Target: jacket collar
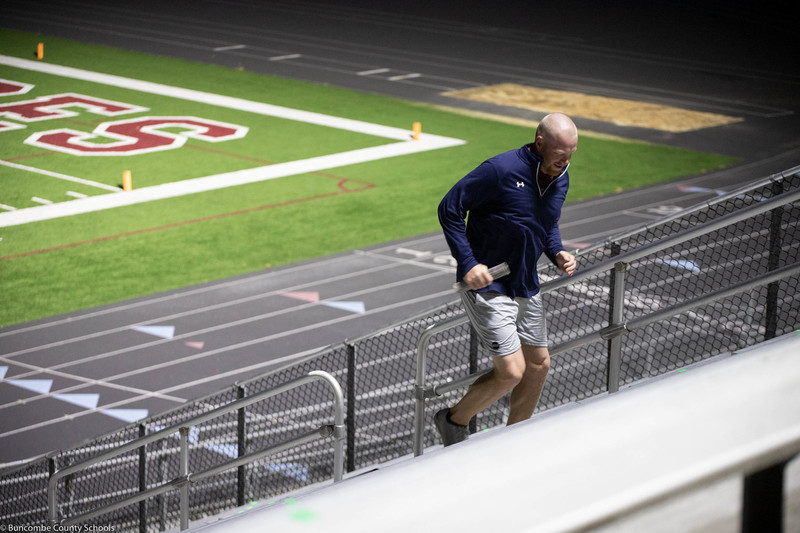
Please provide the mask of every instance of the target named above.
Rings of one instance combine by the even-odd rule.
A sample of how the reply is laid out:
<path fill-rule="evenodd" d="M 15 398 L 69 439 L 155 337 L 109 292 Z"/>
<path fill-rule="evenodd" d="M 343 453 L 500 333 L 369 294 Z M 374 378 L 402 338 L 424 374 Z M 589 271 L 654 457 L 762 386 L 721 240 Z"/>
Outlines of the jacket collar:
<path fill-rule="evenodd" d="M 536 183 L 538 189 L 538 177 L 540 166 L 543 161 L 542 157 L 534 153 L 533 148 L 533 143 L 529 143 L 520 148 L 521 156 L 526 161 L 527 161 L 534 170 L 533 175 L 534 182 Z M 550 186 L 567 173 L 569 163 L 562 169 L 561 173 L 553 178 L 544 190 L 539 189 L 542 196 Z"/>

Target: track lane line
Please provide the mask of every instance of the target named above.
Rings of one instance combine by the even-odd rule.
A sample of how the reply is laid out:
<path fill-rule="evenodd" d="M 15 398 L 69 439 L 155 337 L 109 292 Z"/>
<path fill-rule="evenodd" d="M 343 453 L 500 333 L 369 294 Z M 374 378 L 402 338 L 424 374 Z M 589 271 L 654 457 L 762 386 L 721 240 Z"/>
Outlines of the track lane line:
<path fill-rule="evenodd" d="M 213 311 L 274 296 L 279 296 L 285 292 L 294 292 L 321 284 L 327 284 L 358 277 L 363 275 L 392 269 L 398 266 L 388 261 L 386 264 L 379 265 L 356 271 L 304 283 L 263 293 L 248 296 L 225 302 L 215 304 L 149 319 L 143 322 L 137 322 L 113 328 L 32 347 L 0 355 L 0 357 L 8 359 L 21 355 L 45 349 L 62 346 L 85 340 L 93 339 L 112 334 L 130 330 L 134 326 L 142 326 Z M 152 346 L 153 344 L 166 342 L 170 339 L 158 341 L 137 346 L 141 348 Z M 371 289 L 364 289 L 359 293 L 364 293 Z M 348 295 L 343 295 L 336 298 L 349 297 Z M 303 306 L 294 306 L 293 310 Z M 174 301 L 174 299 L 167 298 L 165 300 Z M 67 318 L 66 323 L 72 323 Z"/>
<path fill-rule="evenodd" d="M 173 302 L 180 298 L 191 298 L 200 294 L 234 287 L 250 283 L 258 283 L 265 279 L 275 276 L 291 276 L 297 273 L 309 270 L 320 270 L 320 261 L 312 260 L 298 265 L 290 265 L 243 278 L 228 280 L 187 290 L 176 294 L 169 294 L 142 301 L 127 302 L 113 308 L 90 312 L 77 316 L 70 316 L 52 321 L 0 332 L 0 338 L 58 326 L 66 324 L 73 324 L 77 321 L 126 311 L 164 302 Z M 229 302 L 247 301 L 261 297 L 297 290 L 310 284 L 331 282 L 371 272 L 394 267 L 396 265 L 380 265 L 341 275 L 315 280 L 269 292 L 236 300 Z M 352 261 L 352 252 L 350 254 L 332 258 L 323 258 L 324 261 L 345 262 Z M 184 314 L 162 316 L 144 323 L 176 317 Z M 230 303 L 227 302 L 200 309 L 200 310 L 227 306 Z M 195 311 L 189 311 L 185 314 L 190 314 Z"/>
<path fill-rule="evenodd" d="M 271 318 L 292 313 L 320 305 L 316 303 L 305 303 L 299 305 L 205 328 L 181 334 L 168 339 L 155 340 L 150 342 L 122 348 L 48 367 L 41 367 L 24 363 L 6 356 L 0 356 L 0 360 L 15 364 L 25 365 L 36 370 L 14 376 L 14 379 L 24 378 L 42 372 L 56 371 L 78 365 L 101 360 L 131 352 L 165 344 L 172 342 L 195 338 L 201 335 Z M 337 301 L 401 286 L 440 276 L 442 272 L 433 272 L 412 278 L 408 278 L 378 287 L 373 287 L 326 299 L 323 301 Z M 327 321 L 315 324 L 310 324 L 301 328 L 273 335 L 278 338 L 301 331 L 307 331 L 320 327 L 329 325 Z M 396 307 L 397 305 L 392 304 L 374 310 L 370 310 L 360 314 L 346 315 L 350 319 L 365 316 Z M 220 353 L 238 348 L 238 344 L 216 349 L 212 353 Z M 437 293 L 435 297 L 454 292 L 450 290 L 442 293 Z M 125 327 L 118 331 L 127 331 L 131 327 Z M 195 356 L 201 356 L 211 352 L 203 352 Z M 27 353 L 34 353 L 42 348 L 38 348 Z M 262 339 L 271 340 L 272 336 L 267 336 Z M 245 341 L 244 345 L 249 345 L 253 341 Z M 399 306 L 405 305 L 407 301 L 402 301 Z M 430 299 L 432 297 L 426 297 L 419 301 Z M 67 373 L 63 377 L 70 377 Z"/>
<path fill-rule="evenodd" d="M 452 293 L 452 289 L 429 295 L 388 305 L 370 310 L 363 314 L 355 315 L 350 314 L 320 323 L 247 341 L 231 346 L 203 353 L 148 367 L 127 372 L 99 380 L 94 380 L 95 384 L 108 385 L 117 380 L 185 363 L 192 362 L 220 353 L 260 343 L 298 333 L 302 333 L 321 325 L 331 325 L 343 322 L 366 315 L 370 315 L 440 297 Z M 41 422 L 26 428 L 21 428 L 0 434 L 0 438 L 64 421 L 64 417 L 62 416 L 56 419 Z M 73 418 L 123 403 L 116 402 L 105 406 L 99 407 L 95 409 L 79 412 L 70 417 Z M 53 394 L 61 394 L 68 390 L 76 390 L 77 386 L 69 389 L 54 391 L 50 394 L 29 398 L 26 403 L 32 401 L 49 397 Z M 190 384 L 182 384 L 179 388 L 173 387 L 163 390 L 179 390 L 185 388 Z M 161 391 L 153 391 L 152 395 L 161 394 Z M 118 387 L 125 387 L 123 384 Z"/>

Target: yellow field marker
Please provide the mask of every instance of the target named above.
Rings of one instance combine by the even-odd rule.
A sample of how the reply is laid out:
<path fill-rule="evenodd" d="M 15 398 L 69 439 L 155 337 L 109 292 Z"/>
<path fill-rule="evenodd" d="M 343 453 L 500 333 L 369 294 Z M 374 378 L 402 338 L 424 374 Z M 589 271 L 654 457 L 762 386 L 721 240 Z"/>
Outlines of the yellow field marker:
<path fill-rule="evenodd" d="M 414 122 L 413 125 L 413 140 L 417 141 L 419 138 L 421 131 L 421 122 Z"/>
<path fill-rule="evenodd" d="M 132 189 L 132 182 L 131 171 L 126 169 L 123 173 L 123 190 L 129 193 Z"/>

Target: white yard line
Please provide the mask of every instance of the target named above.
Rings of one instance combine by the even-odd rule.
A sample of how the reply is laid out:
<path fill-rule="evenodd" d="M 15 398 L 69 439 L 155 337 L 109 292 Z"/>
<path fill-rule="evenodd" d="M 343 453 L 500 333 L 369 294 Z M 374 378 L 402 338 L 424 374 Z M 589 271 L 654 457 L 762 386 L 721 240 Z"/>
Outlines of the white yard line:
<path fill-rule="evenodd" d="M 401 142 L 250 169 L 209 176 L 138 189 L 124 194 L 102 195 L 44 206 L 35 207 L 0 213 L 0 227 L 4 227 L 118 207 L 262 181 L 360 163 L 465 144 L 464 140 L 422 133 L 418 141 L 411 140 L 411 131 L 403 129 L 241 99 L 73 68 L 0 55 L 0 64 L 39 72 L 192 101 L 334 128 L 396 140 Z"/>
<path fill-rule="evenodd" d="M 436 139 L 423 145 L 413 141 L 398 143 L 334 154 L 301 160 L 170 183 L 138 189 L 125 193 L 94 196 L 82 199 L 31 208 L 20 209 L 0 214 L 0 227 L 10 226 L 119 207 L 252 183 L 371 161 L 454 145 Z"/>
<path fill-rule="evenodd" d="M 40 174 L 93 187 L 99 188 L 114 192 L 122 192 L 122 189 L 97 182 L 46 170 L 27 166 L 3 160 L 0 160 L 0 165 Z"/>

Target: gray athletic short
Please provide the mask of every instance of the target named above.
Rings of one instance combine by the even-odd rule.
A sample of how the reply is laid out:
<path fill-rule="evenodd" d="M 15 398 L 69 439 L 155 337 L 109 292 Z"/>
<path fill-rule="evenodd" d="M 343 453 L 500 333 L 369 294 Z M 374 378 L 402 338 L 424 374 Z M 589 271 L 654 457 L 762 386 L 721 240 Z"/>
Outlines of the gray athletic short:
<path fill-rule="evenodd" d="M 522 344 L 533 346 L 547 346 L 546 322 L 540 293 L 529 298 L 511 298 L 496 292 L 480 293 L 465 291 L 460 294 L 469 319 L 485 349 L 493 356 L 507 356 L 519 350 Z"/>

